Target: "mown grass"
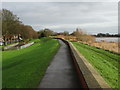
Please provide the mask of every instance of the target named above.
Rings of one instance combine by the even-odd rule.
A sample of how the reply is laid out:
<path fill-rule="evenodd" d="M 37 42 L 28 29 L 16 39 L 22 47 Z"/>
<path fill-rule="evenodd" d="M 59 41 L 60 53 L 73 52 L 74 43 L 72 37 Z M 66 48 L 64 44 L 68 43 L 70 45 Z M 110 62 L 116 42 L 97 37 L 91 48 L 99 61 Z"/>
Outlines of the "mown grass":
<path fill-rule="evenodd" d="M 120 57 L 119 55 L 111 53 L 102 49 L 98 49 L 98 48 L 87 45 L 80 43 L 76 42 L 72 42 L 74 45 L 85 58 L 90 62 L 93 66 L 100 74 L 109 85 L 113 88 L 118 88 L 118 61 Z"/>
<path fill-rule="evenodd" d="M 2 52 L 3 56 L 2 63 L 3 76 L 2 85 L 3 88 L 34 88 L 38 87 L 39 84 L 41 80 L 45 73 L 45 72 L 53 57 L 57 51 L 59 47 L 59 42 L 57 40 L 53 39 L 45 38 L 40 39 L 34 40 L 35 44 L 31 46 L 20 50 L 8 51 L 4 51 Z"/>
<path fill-rule="evenodd" d="M 3 46 L 0 46 L 1 49 Z"/>

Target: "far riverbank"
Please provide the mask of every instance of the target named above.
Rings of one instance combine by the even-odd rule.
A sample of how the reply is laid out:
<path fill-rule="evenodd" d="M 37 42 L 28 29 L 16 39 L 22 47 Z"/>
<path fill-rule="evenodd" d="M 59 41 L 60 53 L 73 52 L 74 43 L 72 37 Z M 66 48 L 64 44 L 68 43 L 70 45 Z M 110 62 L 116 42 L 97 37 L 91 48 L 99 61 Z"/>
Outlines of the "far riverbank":
<path fill-rule="evenodd" d="M 101 41 L 114 42 L 118 42 L 120 38 L 120 37 L 96 37 L 95 40 L 99 42 Z"/>

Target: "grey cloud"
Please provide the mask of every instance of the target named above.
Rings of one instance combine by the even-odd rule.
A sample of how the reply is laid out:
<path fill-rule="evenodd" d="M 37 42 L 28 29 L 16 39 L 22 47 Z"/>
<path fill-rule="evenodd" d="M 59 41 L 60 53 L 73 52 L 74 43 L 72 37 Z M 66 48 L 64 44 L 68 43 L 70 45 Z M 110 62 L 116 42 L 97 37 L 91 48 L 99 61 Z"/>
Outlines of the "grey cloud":
<path fill-rule="evenodd" d="M 107 30 L 108 32 L 112 32 L 117 33 L 117 13 L 118 13 L 117 8 L 117 3 L 104 3 L 92 2 L 88 2 L 66 3 L 65 2 L 59 3 L 40 3 L 36 2 L 29 3 L 31 2 L 23 3 L 19 2 L 17 3 L 3 3 L 3 7 L 12 11 L 19 16 L 23 23 L 27 24 L 32 25 L 34 29 L 39 30 L 46 27 L 53 29 L 55 30 L 53 31 L 62 31 L 67 30 L 71 32 L 73 30 L 77 27 L 81 27 L 86 29 L 86 31 L 94 33 L 101 32 L 101 31 L 103 32 Z M 102 24 L 100 23 L 104 23 Z M 104 24 L 105 23 L 105 26 Z M 107 24 L 109 25 L 106 25 Z"/>

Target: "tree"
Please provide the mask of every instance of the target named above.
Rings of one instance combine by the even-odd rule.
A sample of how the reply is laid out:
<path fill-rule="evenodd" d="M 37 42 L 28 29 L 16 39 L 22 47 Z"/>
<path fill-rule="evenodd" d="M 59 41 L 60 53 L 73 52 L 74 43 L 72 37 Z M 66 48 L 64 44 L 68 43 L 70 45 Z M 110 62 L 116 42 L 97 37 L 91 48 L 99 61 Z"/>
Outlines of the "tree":
<path fill-rule="evenodd" d="M 0 38 L 2 38 L 2 11 L 0 9 Z"/>
<path fill-rule="evenodd" d="M 64 31 L 63 33 L 65 36 L 69 35 L 69 32 L 68 31 Z"/>
<path fill-rule="evenodd" d="M 27 25 L 22 24 L 20 25 L 19 25 L 18 29 L 19 27 L 19 32 L 18 32 L 22 37 L 24 39 L 34 38 L 38 38 L 38 35 L 36 31 L 34 31 L 32 27 Z"/>
<path fill-rule="evenodd" d="M 81 29 L 78 29 L 77 27 L 76 31 L 73 32 L 72 35 L 76 36 L 77 40 L 80 41 L 87 42 L 91 42 L 95 41 L 95 40 L 94 36 L 90 35 L 86 33 Z"/>
<path fill-rule="evenodd" d="M 53 35 L 53 31 L 49 29 L 43 29 L 45 30 L 41 30 L 37 33 L 39 34 L 39 38 L 44 37 L 48 37 L 52 35 Z"/>
<path fill-rule="evenodd" d="M 18 20 L 20 19 L 10 11 L 6 9 L 2 9 L 2 35 L 11 34 L 16 34 L 18 29 L 16 26 L 22 23 Z"/>
<path fill-rule="evenodd" d="M 22 23 L 17 16 L 18 15 L 15 15 L 10 11 L 6 9 L 2 9 L 2 13 L 1 11 L 2 15 L 2 35 L 4 38 L 4 40 L 5 42 L 9 40 L 13 40 L 11 39 L 15 36 L 19 36 L 18 37 L 20 36 L 24 39 L 33 38 L 37 38 L 38 36 L 37 32 L 30 26 L 22 24 Z"/>
<path fill-rule="evenodd" d="M 10 41 L 11 44 L 12 39 L 15 34 L 17 34 L 17 32 L 18 28 L 16 26 L 20 24 L 21 22 L 20 23 L 19 18 L 10 11 L 6 9 L 2 9 L 2 36 L 4 36 L 4 41 L 7 42 L 5 41 Z"/>

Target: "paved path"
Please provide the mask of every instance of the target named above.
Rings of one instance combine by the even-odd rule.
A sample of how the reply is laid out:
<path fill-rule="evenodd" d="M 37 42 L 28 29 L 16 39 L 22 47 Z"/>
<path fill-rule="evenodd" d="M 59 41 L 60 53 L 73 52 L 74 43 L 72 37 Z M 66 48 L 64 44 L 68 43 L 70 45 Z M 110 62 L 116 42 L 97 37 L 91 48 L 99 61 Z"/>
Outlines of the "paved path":
<path fill-rule="evenodd" d="M 67 45 L 60 40 L 59 41 L 61 45 L 61 46 L 56 55 L 54 56 L 53 60 L 47 70 L 45 75 L 42 80 L 38 88 L 79 88 L 80 86 L 76 72 L 74 67 L 73 64 L 71 57 L 69 53 Z"/>

